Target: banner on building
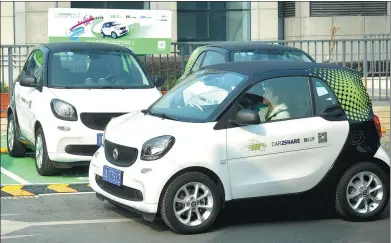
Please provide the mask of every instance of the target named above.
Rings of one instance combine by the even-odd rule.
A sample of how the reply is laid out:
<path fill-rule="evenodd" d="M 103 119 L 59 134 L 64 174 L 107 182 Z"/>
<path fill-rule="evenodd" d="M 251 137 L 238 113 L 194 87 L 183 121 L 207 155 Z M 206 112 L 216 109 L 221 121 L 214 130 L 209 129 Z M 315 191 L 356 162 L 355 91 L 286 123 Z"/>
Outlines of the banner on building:
<path fill-rule="evenodd" d="M 72 41 L 87 42 L 94 42 L 116 44 L 128 47 L 137 54 L 169 54 L 171 49 L 171 11 L 167 10 L 130 10 L 108 9 L 86 9 L 64 8 L 52 8 L 48 10 L 48 36 L 49 42 L 68 42 Z"/>

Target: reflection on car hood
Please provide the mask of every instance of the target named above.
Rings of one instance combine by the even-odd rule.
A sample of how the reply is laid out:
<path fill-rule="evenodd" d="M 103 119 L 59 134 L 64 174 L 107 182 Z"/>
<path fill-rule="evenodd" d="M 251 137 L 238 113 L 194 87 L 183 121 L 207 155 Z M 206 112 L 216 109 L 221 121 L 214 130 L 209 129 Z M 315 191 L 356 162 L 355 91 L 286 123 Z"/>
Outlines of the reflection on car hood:
<path fill-rule="evenodd" d="M 112 142 L 122 144 L 122 145 L 136 147 L 140 149 L 143 143 L 149 139 L 159 136 L 166 135 L 174 135 L 179 130 L 186 129 L 190 129 L 190 127 L 193 123 L 182 122 L 166 119 L 160 117 L 149 115 L 150 114 L 144 115 L 141 111 L 137 111 L 119 117 L 111 121 L 106 129 L 106 133 L 105 138 Z"/>
<path fill-rule="evenodd" d="M 148 89 L 73 89 L 55 89 L 51 88 L 51 90 L 57 98 L 69 103 L 75 107 L 78 113 L 83 112 L 129 112 L 148 108 L 151 104 L 161 96 L 161 94 L 156 88 Z"/>

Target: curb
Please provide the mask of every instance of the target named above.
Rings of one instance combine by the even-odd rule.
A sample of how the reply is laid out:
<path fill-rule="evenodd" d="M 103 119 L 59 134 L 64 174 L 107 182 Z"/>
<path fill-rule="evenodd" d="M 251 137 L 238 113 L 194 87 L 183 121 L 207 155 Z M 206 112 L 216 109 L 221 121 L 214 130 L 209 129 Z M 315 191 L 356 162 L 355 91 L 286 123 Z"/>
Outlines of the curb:
<path fill-rule="evenodd" d="M 1 198 L 6 197 L 16 197 L 37 196 L 47 194 L 63 194 L 70 193 L 74 194 L 75 193 L 94 192 L 88 183 L 80 183 L 76 184 L 49 184 L 41 185 L 43 184 L 35 185 L 7 185 L 1 186 Z"/>

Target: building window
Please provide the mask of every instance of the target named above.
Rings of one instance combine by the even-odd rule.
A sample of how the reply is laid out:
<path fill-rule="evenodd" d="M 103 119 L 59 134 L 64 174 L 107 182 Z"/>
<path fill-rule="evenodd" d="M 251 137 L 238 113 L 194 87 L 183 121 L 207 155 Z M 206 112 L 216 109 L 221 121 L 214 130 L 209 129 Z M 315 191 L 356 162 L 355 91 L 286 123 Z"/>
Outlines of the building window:
<path fill-rule="evenodd" d="M 72 1 L 71 4 L 71 8 L 86 8 L 105 9 L 150 9 L 149 2 L 137 1 Z"/>
<path fill-rule="evenodd" d="M 204 2 L 198 1 L 196 2 L 177 2 L 177 22 L 178 40 L 179 42 L 190 41 L 250 41 L 250 13 L 251 11 L 250 2 Z"/>
<path fill-rule="evenodd" d="M 286 2 L 279 1 L 278 4 L 278 17 L 295 17 L 295 7 L 296 9 L 295 2 L 293 1 L 284 1 Z"/>
<path fill-rule="evenodd" d="M 328 2 L 320 1 L 310 2 L 310 16 L 313 17 L 339 16 L 383 16 L 387 15 L 387 2 L 365 1 L 356 2 L 344 1 L 326 1 Z"/>

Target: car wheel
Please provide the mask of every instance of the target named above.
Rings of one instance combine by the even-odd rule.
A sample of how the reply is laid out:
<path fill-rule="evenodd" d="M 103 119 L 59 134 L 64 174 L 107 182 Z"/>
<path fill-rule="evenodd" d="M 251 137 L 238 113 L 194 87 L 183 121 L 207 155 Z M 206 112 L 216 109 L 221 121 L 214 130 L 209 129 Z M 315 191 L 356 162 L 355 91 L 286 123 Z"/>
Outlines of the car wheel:
<path fill-rule="evenodd" d="M 15 122 L 13 116 L 14 115 L 11 115 L 8 120 L 7 125 L 7 146 L 8 154 L 13 157 L 23 157 L 28 149 L 22 143 L 17 140 L 16 135 L 16 129 Z"/>
<path fill-rule="evenodd" d="M 105 38 L 105 34 L 102 32 L 101 33 L 101 37 L 104 38 Z"/>
<path fill-rule="evenodd" d="M 38 173 L 42 176 L 46 176 L 51 175 L 55 172 L 55 168 L 52 161 L 49 158 L 47 150 L 45 137 L 42 128 L 39 128 L 37 132 L 36 131 L 35 148 L 35 154 L 36 168 Z"/>
<path fill-rule="evenodd" d="M 389 199 L 389 177 L 380 167 L 373 163 L 363 162 L 353 166 L 346 171 L 338 183 L 336 194 L 336 210 L 341 216 L 347 220 L 354 221 L 369 221 L 378 218 L 387 206 Z"/>
<path fill-rule="evenodd" d="M 196 172 L 191 172 L 181 175 L 173 180 L 164 192 L 161 203 L 161 208 L 160 212 L 165 224 L 177 233 L 186 234 L 195 234 L 207 231 L 212 225 L 216 219 L 221 209 L 222 199 L 217 186 L 213 180 L 204 174 Z"/>
<path fill-rule="evenodd" d="M 116 39 L 117 38 L 117 34 L 114 32 L 112 32 L 111 35 L 113 39 Z"/>

